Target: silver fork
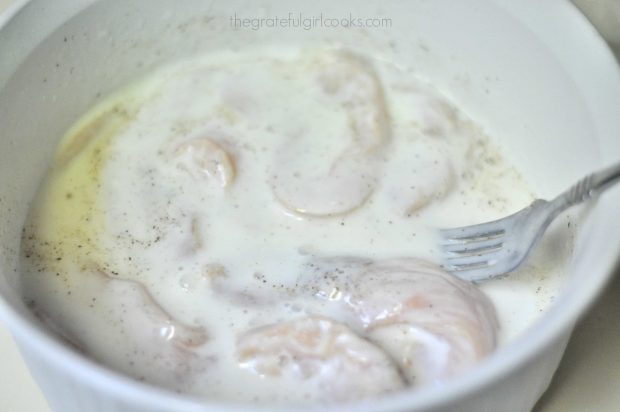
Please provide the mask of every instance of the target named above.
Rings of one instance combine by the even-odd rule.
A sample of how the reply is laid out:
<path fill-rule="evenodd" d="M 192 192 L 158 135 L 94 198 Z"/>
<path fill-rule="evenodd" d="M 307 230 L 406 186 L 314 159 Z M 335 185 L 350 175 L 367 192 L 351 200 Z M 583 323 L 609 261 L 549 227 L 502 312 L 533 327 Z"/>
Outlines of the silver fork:
<path fill-rule="evenodd" d="M 587 176 L 573 186 L 551 201 L 537 199 L 529 206 L 511 215 L 501 219 L 476 225 L 440 230 L 443 267 L 460 278 L 474 282 L 480 282 L 494 278 L 512 271 L 522 263 L 554 218 L 566 209 L 593 197 L 620 180 L 620 162 L 612 166 Z"/>

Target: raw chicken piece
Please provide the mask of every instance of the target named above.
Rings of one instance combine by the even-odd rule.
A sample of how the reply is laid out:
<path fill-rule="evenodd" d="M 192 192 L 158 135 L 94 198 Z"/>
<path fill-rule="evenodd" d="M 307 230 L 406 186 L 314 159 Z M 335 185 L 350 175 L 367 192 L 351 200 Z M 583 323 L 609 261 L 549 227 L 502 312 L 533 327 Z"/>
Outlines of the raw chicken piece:
<path fill-rule="evenodd" d="M 328 301 L 330 305 L 340 305 L 344 310 L 347 323 L 388 352 L 398 364 L 410 383 L 441 382 L 471 367 L 495 348 L 498 324 L 494 308 L 488 298 L 472 284 L 452 276 L 432 264 L 416 259 L 391 259 L 377 262 L 352 258 L 335 258 L 312 261 L 312 271 L 305 274 L 301 282 L 305 282 L 306 290 L 321 299 Z"/>
<path fill-rule="evenodd" d="M 135 378 L 186 392 L 190 380 L 205 371 L 212 360 L 200 355 L 197 350 L 209 341 L 209 337 L 203 327 L 186 325 L 173 317 L 159 305 L 146 288 L 140 283 L 130 280 L 118 279 L 99 270 L 80 273 L 80 289 L 69 295 L 48 295 L 40 297 L 32 297 L 31 304 L 43 321 L 51 325 L 53 329 L 61 329 L 63 338 L 84 353 Z M 63 305 L 52 302 L 53 299 L 62 299 Z M 120 332 L 110 334 L 113 328 Z M 99 325 L 95 329 L 90 325 Z"/>
<path fill-rule="evenodd" d="M 389 139 L 389 121 L 381 84 L 371 66 L 361 58 L 350 53 L 336 52 L 320 57 L 316 63 L 319 69 L 317 78 L 322 92 L 339 104 L 348 118 L 350 133 L 350 143 L 344 152 L 333 153 L 330 166 L 327 173 L 310 170 L 298 171 L 299 163 L 296 159 L 305 154 L 303 147 L 292 145 L 283 149 L 287 159 L 276 166 L 276 177 L 273 187 L 275 196 L 287 209 L 303 216 L 328 217 L 346 214 L 362 206 L 373 192 L 377 183 L 380 149 Z"/>
<path fill-rule="evenodd" d="M 250 331 L 239 338 L 237 350 L 240 367 L 248 370 L 265 379 L 272 379 L 274 385 L 286 385 L 295 382 L 304 387 L 318 389 L 325 401 L 341 401 L 354 400 L 394 391 L 404 387 L 404 383 L 395 365 L 383 351 L 368 341 L 360 337 L 344 325 L 323 317 L 307 317 L 290 321 L 268 325 Z"/>
<path fill-rule="evenodd" d="M 178 167 L 186 171 L 196 179 L 205 178 L 215 179 L 219 183 L 221 187 L 227 187 L 234 181 L 236 172 L 233 157 L 224 148 L 221 144 L 210 138 L 204 137 L 198 137 L 186 141 L 180 144 L 174 151 L 174 157 Z"/>

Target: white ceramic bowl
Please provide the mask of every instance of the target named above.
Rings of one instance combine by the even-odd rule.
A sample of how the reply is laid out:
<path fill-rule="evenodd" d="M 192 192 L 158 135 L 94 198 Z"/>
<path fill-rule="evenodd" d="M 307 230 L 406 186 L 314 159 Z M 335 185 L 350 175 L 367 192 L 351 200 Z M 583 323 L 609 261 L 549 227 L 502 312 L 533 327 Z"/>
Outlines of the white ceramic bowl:
<path fill-rule="evenodd" d="M 79 115 L 108 93 L 155 66 L 211 48 L 250 45 L 264 42 L 301 43 L 338 38 L 342 44 L 379 53 L 394 46 L 396 58 L 433 82 L 497 138 L 510 159 L 528 172 L 526 176 L 542 196 L 552 196 L 587 172 L 620 158 L 620 78 L 614 59 L 592 27 L 567 1 L 495 0 L 359 2 L 233 1 L 226 2 L 154 0 L 150 1 L 34 0 L 14 6 L 11 19 L 0 24 L 0 318 L 8 325 L 52 408 L 59 412 L 170 412 L 247 410 L 247 406 L 204 403 L 136 382 L 103 367 L 67 348 L 33 318 L 20 300 L 18 262 L 20 232 L 27 210 L 60 136 Z M 314 410 L 363 411 L 529 411 L 550 381 L 575 322 L 595 298 L 612 273 L 620 247 L 619 190 L 614 189 L 601 198 L 583 220 L 566 280 L 566 287 L 549 311 L 523 335 L 508 344 L 471 372 L 441 388 L 430 387 L 363 403 Z M 292 29 L 232 30 L 230 16 L 249 17 L 285 15 L 289 12 L 333 16 L 390 17 L 391 28 L 362 30 Z M 386 41 L 386 35 L 397 39 L 394 45 Z"/>

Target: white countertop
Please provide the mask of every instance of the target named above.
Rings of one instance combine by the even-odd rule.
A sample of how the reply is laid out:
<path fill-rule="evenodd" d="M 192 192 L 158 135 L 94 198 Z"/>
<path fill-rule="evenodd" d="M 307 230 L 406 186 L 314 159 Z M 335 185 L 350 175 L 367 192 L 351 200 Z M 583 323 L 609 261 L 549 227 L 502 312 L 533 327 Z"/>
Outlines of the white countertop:
<path fill-rule="evenodd" d="M 535 408 L 533 412 L 617 412 L 620 407 L 620 269 L 605 293 L 582 321 L 576 329 L 560 366 L 549 389 Z M 0 411 L 15 412 L 50 412 L 48 405 L 29 373 L 14 342 L 5 328 L 0 324 L 0 364 L 2 368 L 0 372 Z M 10 4 L 15 0 L 0 0 L 0 13 Z"/>

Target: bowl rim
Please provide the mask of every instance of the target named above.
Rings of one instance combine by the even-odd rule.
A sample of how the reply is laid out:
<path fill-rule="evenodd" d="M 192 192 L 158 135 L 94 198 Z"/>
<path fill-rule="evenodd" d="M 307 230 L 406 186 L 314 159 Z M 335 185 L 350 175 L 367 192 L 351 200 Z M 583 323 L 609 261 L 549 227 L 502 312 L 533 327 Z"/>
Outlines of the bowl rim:
<path fill-rule="evenodd" d="M 442 387 L 429 387 L 398 393 L 369 401 L 332 405 L 311 405 L 302 409 L 320 411 L 394 411 L 404 407 L 421 409 L 445 405 L 463 399 L 495 381 L 506 377 L 519 366 L 531 360 L 543 350 L 566 334 L 585 311 L 595 300 L 612 276 L 619 259 L 615 251 L 620 250 L 620 221 L 613 219 L 614 205 L 620 204 L 620 191 L 616 190 L 613 195 L 601 198 L 598 202 L 601 213 L 593 223 L 593 230 L 600 235 L 611 239 L 606 257 L 599 265 L 600 271 L 579 289 L 567 290 L 549 310 L 526 332 L 506 345 L 465 376 L 456 378 Z M 165 407 L 189 411 L 226 410 L 231 412 L 247 410 L 247 405 L 216 401 L 207 401 L 185 395 L 180 395 L 162 388 L 139 382 L 97 363 L 66 346 L 31 319 L 23 315 L 0 295 L 0 319 L 18 340 L 21 346 L 25 342 L 45 355 L 45 359 L 56 367 L 71 370 L 73 377 L 82 381 L 88 381 L 91 386 L 106 390 L 122 398 L 155 408 Z M 580 48 L 596 48 L 597 61 L 590 61 L 589 65 L 597 75 L 609 80 L 610 87 L 605 90 L 608 96 L 620 96 L 620 71 L 614 56 L 598 33 L 572 3 L 565 0 L 557 3 L 537 3 L 537 7 L 542 7 L 559 9 L 580 25 L 579 30 L 589 37 Z M 17 0 L 0 15 L 0 30 L 24 8 L 32 0 Z M 279 411 L 290 410 L 286 405 L 258 406 L 252 408 L 258 411 Z M 509 8 L 507 0 L 494 0 L 500 7 Z M 528 20 L 524 19 L 522 23 L 529 28 Z M 560 61 L 565 64 L 565 59 L 560 56 Z"/>
<path fill-rule="evenodd" d="M 14 17 L 26 4 L 30 2 L 30 0 L 14 0 L 4 11 L 0 12 L 0 29 Z"/>

